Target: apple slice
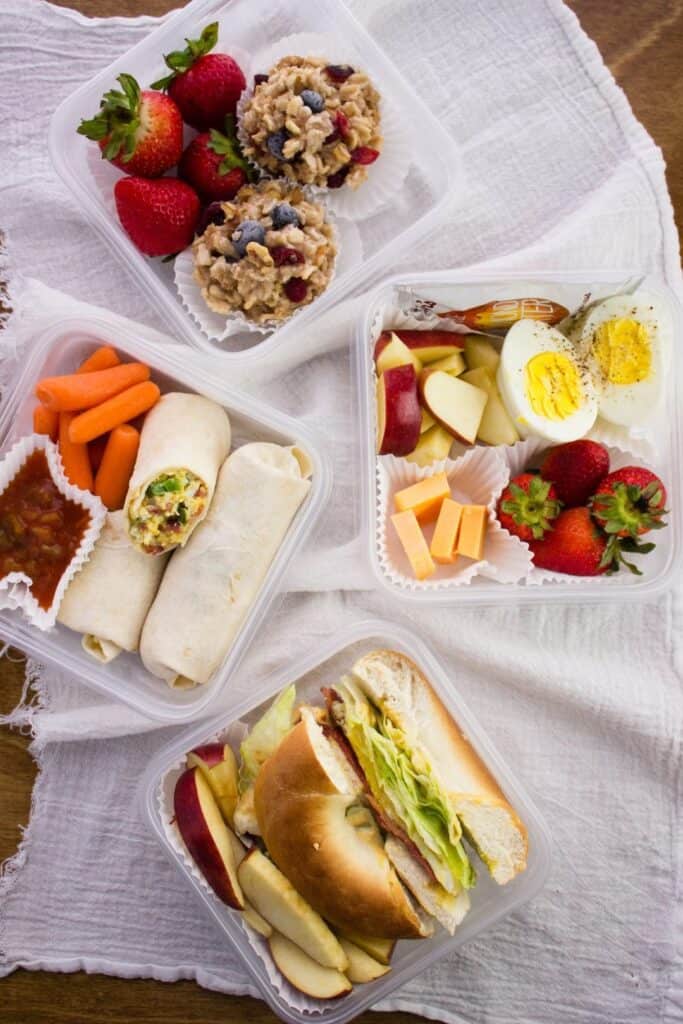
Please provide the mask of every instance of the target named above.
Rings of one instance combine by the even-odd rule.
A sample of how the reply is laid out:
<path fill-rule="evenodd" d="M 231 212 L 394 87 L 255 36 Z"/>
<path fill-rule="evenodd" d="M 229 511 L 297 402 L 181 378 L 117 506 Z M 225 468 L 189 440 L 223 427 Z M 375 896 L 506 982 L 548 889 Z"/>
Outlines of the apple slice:
<path fill-rule="evenodd" d="M 467 368 L 464 357 L 460 351 L 457 351 L 452 354 L 429 364 L 429 370 L 442 370 L 455 376 L 462 374 Z"/>
<path fill-rule="evenodd" d="M 352 985 L 348 978 L 339 970 L 321 965 L 309 956 L 298 946 L 282 934 L 275 931 L 269 939 L 270 952 L 277 967 L 294 988 L 313 998 L 324 999 L 334 999 L 347 995 L 352 989 Z"/>
<path fill-rule="evenodd" d="M 422 367 L 420 360 L 400 339 L 395 333 L 392 333 L 389 341 L 387 345 L 383 347 L 376 361 L 376 368 L 378 375 L 397 366 L 406 365 L 412 365 L 418 375 L 421 371 Z"/>
<path fill-rule="evenodd" d="M 519 441 L 519 435 L 507 411 L 494 378 L 490 370 L 484 367 L 479 367 L 463 374 L 461 379 L 487 392 L 488 400 L 478 431 L 478 439 L 490 445 L 512 445 Z"/>
<path fill-rule="evenodd" d="M 426 369 L 421 376 L 420 383 L 423 402 L 438 422 L 455 437 L 467 444 L 474 444 L 488 398 L 487 392 L 443 371 Z"/>
<path fill-rule="evenodd" d="M 174 790 L 174 812 L 177 825 L 188 850 L 208 882 L 221 900 L 231 907 L 242 910 L 244 906 L 244 899 L 238 877 L 235 855 L 237 850 L 232 841 L 240 843 L 225 823 L 208 783 L 200 770 L 195 767 L 187 770 L 179 777 Z"/>
<path fill-rule="evenodd" d="M 425 330 L 397 329 L 392 332 L 386 331 L 381 334 L 376 344 L 374 355 L 376 362 L 383 348 L 389 344 L 391 333 L 395 333 L 404 344 L 419 357 L 421 363 L 426 364 L 446 357 L 465 347 L 465 335 L 455 332 L 443 330 Z"/>
<path fill-rule="evenodd" d="M 421 435 L 417 445 L 413 452 L 406 456 L 406 460 L 421 466 L 427 466 L 448 457 L 454 440 L 452 435 L 438 423 Z"/>
<path fill-rule="evenodd" d="M 219 743 L 212 743 L 197 748 L 188 754 L 187 759 L 188 767 L 198 767 L 208 783 L 226 822 L 231 825 L 238 798 L 238 769 L 236 759 L 231 747 L 227 744 Z"/>
<path fill-rule="evenodd" d="M 475 335 L 467 335 L 465 342 L 465 359 L 469 370 L 485 367 L 495 375 L 500 361 L 500 354 L 496 347 L 486 338 Z"/>
<path fill-rule="evenodd" d="M 339 935 L 367 953 L 375 960 L 382 964 L 389 965 L 397 940 L 375 937 L 370 937 L 350 931 L 340 931 Z"/>
<path fill-rule="evenodd" d="M 243 912 L 243 919 L 259 934 L 266 938 L 270 938 L 273 933 L 273 928 L 252 906 L 246 903 Z"/>
<path fill-rule="evenodd" d="M 431 414 L 424 408 L 422 408 L 421 413 L 420 435 L 421 435 L 434 426 L 436 422 Z"/>
<path fill-rule="evenodd" d="M 339 942 L 322 918 L 294 888 L 285 876 L 260 850 L 254 848 L 247 853 L 238 870 L 238 877 L 248 901 L 274 928 L 292 941 L 321 965 L 343 971 L 348 962 Z"/>
<path fill-rule="evenodd" d="M 377 452 L 381 454 L 406 455 L 414 450 L 420 437 L 421 411 L 418 395 L 417 377 L 413 365 L 403 365 L 388 370 L 379 377 L 376 390 L 377 404 Z"/>
<path fill-rule="evenodd" d="M 340 942 L 349 962 L 346 974 L 351 983 L 365 983 L 375 980 L 389 972 L 392 968 L 377 961 L 365 951 L 347 939 L 341 937 Z"/>

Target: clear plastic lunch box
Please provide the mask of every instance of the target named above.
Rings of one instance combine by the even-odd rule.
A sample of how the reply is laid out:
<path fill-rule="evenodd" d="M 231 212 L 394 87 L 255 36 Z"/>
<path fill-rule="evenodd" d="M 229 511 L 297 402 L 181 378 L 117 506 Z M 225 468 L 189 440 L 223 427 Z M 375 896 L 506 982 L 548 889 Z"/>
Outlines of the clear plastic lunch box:
<path fill-rule="evenodd" d="M 399 599 L 425 605 L 611 602 L 655 597 L 673 583 L 683 555 L 683 486 L 681 480 L 681 453 L 683 444 L 680 377 L 681 367 L 680 344 L 683 339 L 683 314 L 679 300 L 665 284 L 636 270 L 549 272 L 523 270 L 499 271 L 474 268 L 400 275 L 388 278 L 371 293 L 357 322 L 354 355 L 359 401 L 361 460 L 361 501 L 362 527 L 368 543 L 368 554 L 375 576 L 383 588 Z M 668 527 L 656 535 L 656 549 L 642 561 L 643 577 L 635 576 L 624 569 L 610 577 L 568 578 L 567 582 L 501 583 L 477 575 L 469 584 L 440 590 L 404 589 L 386 574 L 379 559 L 377 536 L 378 514 L 375 437 L 376 429 L 375 377 L 371 336 L 373 328 L 391 326 L 391 312 L 400 293 L 429 298 L 455 309 L 465 309 L 491 300 L 527 296 L 551 298 L 572 310 L 577 309 L 588 292 L 593 299 L 605 298 L 635 284 L 660 299 L 671 315 L 673 327 L 673 348 L 665 403 L 653 426 L 654 457 L 650 458 L 632 457 L 636 464 L 644 462 L 661 475 L 668 492 Z"/>
<path fill-rule="evenodd" d="M 344 1024 L 381 999 L 533 898 L 545 884 L 550 869 L 551 843 L 548 829 L 527 791 L 507 765 L 458 694 L 452 682 L 453 671 L 442 665 L 424 644 L 404 629 L 380 620 L 365 620 L 339 631 L 333 640 L 319 646 L 304 658 L 255 684 L 257 696 L 253 692 L 225 716 L 204 722 L 178 736 L 156 756 L 140 782 L 139 795 L 142 811 L 159 843 L 222 930 L 272 1010 L 290 1024 L 316 1020 L 329 1024 Z M 164 778 L 192 748 L 214 740 L 239 719 L 250 724 L 261 715 L 272 698 L 285 686 L 295 681 L 299 700 L 320 701 L 320 688 L 349 669 L 360 655 L 376 648 L 402 650 L 418 664 L 527 827 L 529 842 L 527 869 L 504 887 L 495 884 L 480 864 L 478 883 L 471 895 L 471 910 L 452 937 L 440 928 L 431 939 L 398 942 L 392 959 L 390 972 L 379 980 L 355 987 L 348 997 L 320 1003 L 321 1012 L 313 1014 L 294 1008 L 272 987 L 263 962 L 250 944 L 238 912 L 227 907 L 195 876 L 169 841 L 161 817 L 158 795 Z"/>
<path fill-rule="evenodd" d="M 463 192 L 462 160 L 453 140 L 341 0 L 195 0 L 154 30 L 147 37 L 64 100 L 51 119 L 48 148 L 56 170 L 117 260 L 122 260 L 137 284 L 142 284 L 164 320 L 177 336 L 205 350 L 223 353 L 227 359 L 248 367 L 278 346 L 298 341 L 298 329 L 386 268 L 388 261 L 427 234 L 441 216 L 441 208 Z M 289 322 L 268 336 L 243 332 L 219 344 L 208 339 L 182 305 L 174 286 L 172 264 L 143 257 L 120 227 L 111 190 L 120 173 L 100 159 L 96 145 L 75 132 L 80 120 L 96 112 L 103 92 L 115 86 L 116 76 L 124 71 L 134 75 L 144 89 L 164 73 L 163 54 L 183 46 L 185 37 L 196 37 L 203 26 L 214 19 L 220 21 L 219 49 L 253 54 L 294 33 L 325 33 L 339 40 L 340 49 L 350 46 L 361 64 L 400 113 L 411 134 L 411 166 L 390 204 L 355 222 L 362 241 L 364 257 L 344 273 L 339 273 L 326 292 Z"/>
<path fill-rule="evenodd" d="M 95 316 L 62 317 L 35 338 L 17 378 L 3 400 L 0 421 L 0 456 L 19 438 L 33 432 L 34 384 L 44 376 L 72 372 L 91 350 L 104 343 L 113 345 L 123 356 L 148 363 L 161 390 L 197 391 L 224 406 L 230 416 L 233 448 L 251 440 L 300 445 L 310 456 L 313 468 L 310 490 L 290 527 L 247 616 L 225 660 L 208 684 L 190 689 L 173 689 L 146 671 L 138 655 L 124 652 L 107 665 L 100 664 L 82 650 L 80 635 L 58 623 L 50 632 L 42 632 L 25 620 L 19 611 L 0 610 L 0 636 L 33 656 L 50 661 L 63 670 L 71 672 L 96 689 L 165 724 L 181 723 L 206 710 L 226 683 L 260 629 L 276 596 L 283 574 L 312 529 L 330 494 L 331 474 L 329 460 L 310 431 L 292 419 L 245 394 L 235 393 L 206 371 L 192 365 L 181 348 L 163 350 L 139 338 L 131 329 Z"/>

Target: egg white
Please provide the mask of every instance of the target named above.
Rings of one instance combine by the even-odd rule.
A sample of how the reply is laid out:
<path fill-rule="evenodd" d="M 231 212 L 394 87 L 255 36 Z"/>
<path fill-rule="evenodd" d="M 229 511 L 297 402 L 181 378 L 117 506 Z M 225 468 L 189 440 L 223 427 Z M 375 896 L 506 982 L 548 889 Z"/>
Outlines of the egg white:
<path fill-rule="evenodd" d="M 501 358 L 497 374 L 497 383 L 507 409 L 519 433 L 524 437 L 535 435 L 553 442 L 562 443 L 577 439 L 586 435 L 593 425 L 597 416 L 598 403 L 591 376 L 579 363 L 576 346 L 558 330 L 542 322 L 522 319 L 506 333 L 501 352 Z M 536 414 L 527 397 L 525 374 L 527 363 L 536 356 L 545 352 L 558 352 L 569 358 L 577 368 L 581 382 L 582 400 L 580 408 L 573 414 L 563 419 L 554 420 Z"/>
<path fill-rule="evenodd" d="M 632 296 L 614 296 L 603 301 L 588 312 L 582 323 L 578 341 L 582 356 L 591 370 L 598 395 L 600 417 L 611 423 L 629 427 L 644 423 L 656 413 L 665 392 L 667 371 L 670 361 L 673 344 L 673 328 L 670 313 L 660 300 L 646 292 L 639 292 Z M 606 380 L 592 351 L 594 333 L 602 323 L 619 318 L 627 318 L 643 324 L 648 334 L 651 350 L 651 368 L 647 379 L 631 384 L 617 384 Z"/>

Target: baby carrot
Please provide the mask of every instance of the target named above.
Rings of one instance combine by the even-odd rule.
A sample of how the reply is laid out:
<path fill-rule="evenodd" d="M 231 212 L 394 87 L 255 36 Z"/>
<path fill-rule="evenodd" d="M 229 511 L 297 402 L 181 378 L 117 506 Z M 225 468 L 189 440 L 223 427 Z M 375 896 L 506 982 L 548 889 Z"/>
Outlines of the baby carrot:
<path fill-rule="evenodd" d="M 39 399 L 47 408 L 58 412 L 71 411 L 79 411 L 96 406 L 134 385 L 150 379 L 150 367 L 140 363 L 128 363 L 90 373 L 76 374 L 46 378 L 38 382 L 35 393 Z"/>
<path fill-rule="evenodd" d="M 114 348 L 110 346 L 101 346 L 94 351 L 78 368 L 75 373 L 79 374 L 88 373 L 105 369 L 111 368 L 120 364 L 120 360 Z"/>
<path fill-rule="evenodd" d="M 149 410 L 159 400 L 160 391 L 157 385 L 149 380 L 134 386 L 93 408 L 87 410 L 74 418 L 69 429 L 69 436 L 72 443 L 85 443 L 127 422 L 140 414 Z"/>
<path fill-rule="evenodd" d="M 93 474 L 97 473 L 101 464 L 108 439 L 108 435 L 105 434 L 98 437 L 88 444 L 88 450 L 89 458 Z"/>
<path fill-rule="evenodd" d="M 74 417 L 73 413 L 66 412 L 59 415 L 59 449 L 65 474 L 72 484 L 84 490 L 93 491 L 93 478 L 88 457 L 87 445 L 72 442 L 70 438 L 70 426 Z"/>
<path fill-rule="evenodd" d="M 34 432 L 38 434 L 49 436 L 53 441 L 57 441 L 59 430 L 59 418 L 57 413 L 47 409 L 42 405 L 38 405 L 34 408 L 33 415 L 33 424 Z"/>
<path fill-rule="evenodd" d="M 111 511 L 123 508 L 129 482 L 137 456 L 140 434 L 135 428 L 128 424 L 124 424 L 113 429 L 109 437 L 100 466 L 95 479 L 95 494 L 99 496 L 107 508 Z"/>

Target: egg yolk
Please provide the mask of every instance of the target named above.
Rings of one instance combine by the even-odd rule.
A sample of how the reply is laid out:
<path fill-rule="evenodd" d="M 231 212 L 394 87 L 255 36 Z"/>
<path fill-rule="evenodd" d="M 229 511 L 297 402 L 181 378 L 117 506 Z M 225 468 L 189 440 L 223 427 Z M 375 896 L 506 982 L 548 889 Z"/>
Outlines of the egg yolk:
<path fill-rule="evenodd" d="M 620 385 L 628 385 L 642 381 L 650 375 L 652 358 L 650 339 L 646 328 L 640 323 L 630 318 L 623 317 L 609 320 L 601 324 L 595 332 L 593 340 L 593 351 L 599 367 L 605 379 L 610 383 Z"/>
<path fill-rule="evenodd" d="M 577 412 L 582 404 L 582 388 L 578 371 L 572 360 L 562 353 L 547 351 L 534 356 L 526 365 L 525 370 L 527 399 L 535 414 L 548 420 L 564 420 Z"/>

